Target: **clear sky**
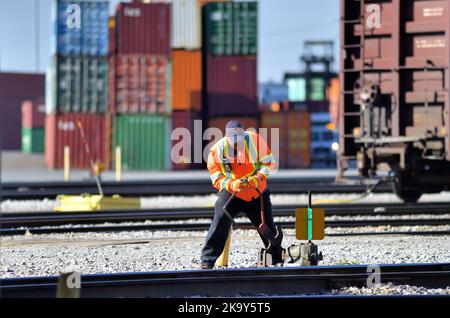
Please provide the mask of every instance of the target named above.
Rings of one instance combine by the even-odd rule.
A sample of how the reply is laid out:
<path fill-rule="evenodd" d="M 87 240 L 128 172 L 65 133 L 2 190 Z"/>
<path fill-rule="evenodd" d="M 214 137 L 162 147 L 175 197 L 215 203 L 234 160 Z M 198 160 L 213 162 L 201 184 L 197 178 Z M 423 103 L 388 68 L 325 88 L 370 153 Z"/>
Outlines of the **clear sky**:
<path fill-rule="evenodd" d="M 335 58 L 338 58 L 339 14 L 339 0 L 259 0 L 259 82 L 265 82 L 270 80 L 280 81 L 284 72 L 300 70 L 299 57 L 302 51 L 303 41 L 313 39 L 330 39 L 335 41 Z M 50 61 L 50 45 L 49 41 L 51 32 L 50 11 L 52 0 L 0 0 L 0 71 L 29 72 L 44 72 Z M 121 0 L 110 0 L 111 15 L 115 6 Z M 36 21 L 35 17 L 36 7 L 39 17 L 39 23 L 38 32 L 35 31 Z M 38 34 L 39 46 L 38 51 L 35 44 L 36 34 Z M 39 63 L 35 60 L 39 51 Z"/>

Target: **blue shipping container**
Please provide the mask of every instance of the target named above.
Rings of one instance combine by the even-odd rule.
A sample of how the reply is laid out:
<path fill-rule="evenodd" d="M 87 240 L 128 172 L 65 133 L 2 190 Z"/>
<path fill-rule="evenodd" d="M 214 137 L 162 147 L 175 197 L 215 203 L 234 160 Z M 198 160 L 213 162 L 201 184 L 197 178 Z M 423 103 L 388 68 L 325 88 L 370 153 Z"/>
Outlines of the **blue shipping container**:
<path fill-rule="evenodd" d="M 105 56 L 108 54 L 109 40 L 109 2 L 105 1 L 61 0 L 54 0 L 52 10 L 52 25 L 51 54 L 72 55 L 99 56 Z"/>

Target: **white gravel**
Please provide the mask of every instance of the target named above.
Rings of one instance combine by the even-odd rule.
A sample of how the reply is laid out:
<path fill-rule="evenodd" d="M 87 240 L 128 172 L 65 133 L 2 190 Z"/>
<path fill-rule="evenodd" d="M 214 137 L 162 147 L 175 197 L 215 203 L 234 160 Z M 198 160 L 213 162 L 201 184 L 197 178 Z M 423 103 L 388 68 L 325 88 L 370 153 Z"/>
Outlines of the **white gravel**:
<path fill-rule="evenodd" d="M 355 287 L 347 287 L 337 290 L 333 290 L 332 293 L 334 295 L 397 295 L 450 295 L 450 287 L 443 289 L 430 289 L 422 287 L 405 285 L 395 285 L 389 282 L 385 284 L 379 284 L 372 287 L 365 287 L 361 288 Z"/>
<path fill-rule="evenodd" d="M 195 269 L 199 267 L 200 254 L 206 232 L 159 232 L 139 231 L 139 232 L 101 233 L 78 233 L 3 237 L 1 241 L 0 254 L 0 277 L 55 275 L 69 268 L 85 273 L 101 273 Z M 427 236 L 423 237 L 413 236 L 368 236 L 366 237 L 329 237 L 318 243 L 324 255 L 324 264 L 369 264 L 450 262 L 450 236 Z M 262 244 L 255 231 L 247 230 L 238 230 L 233 233 L 229 267 L 251 267 L 255 265 L 257 253 Z M 292 230 L 286 230 L 284 247 L 296 242 Z"/>
<path fill-rule="evenodd" d="M 217 197 L 215 193 L 210 195 L 194 196 L 167 196 L 145 197 L 141 198 L 141 208 L 146 209 L 158 208 L 201 207 L 213 207 Z M 361 196 L 358 194 L 317 194 L 313 196 L 313 204 L 354 203 L 380 203 L 381 208 L 383 203 L 401 203 L 401 200 L 397 198 L 394 194 L 372 194 L 362 199 L 353 201 Z M 2 213 L 13 212 L 18 212 L 51 211 L 58 204 L 56 200 L 44 199 L 46 200 L 6 200 L 1 202 L 0 209 Z M 281 206 L 282 205 L 293 205 L 306 206 L 308 201 L 307 194 L 296 194 L 271 194 L 271 200 L 273 205 Z M 450 202 L 450 192 L 444 192 L 437 194 L 427 194 L 423 195 L 419 202 Z"/>

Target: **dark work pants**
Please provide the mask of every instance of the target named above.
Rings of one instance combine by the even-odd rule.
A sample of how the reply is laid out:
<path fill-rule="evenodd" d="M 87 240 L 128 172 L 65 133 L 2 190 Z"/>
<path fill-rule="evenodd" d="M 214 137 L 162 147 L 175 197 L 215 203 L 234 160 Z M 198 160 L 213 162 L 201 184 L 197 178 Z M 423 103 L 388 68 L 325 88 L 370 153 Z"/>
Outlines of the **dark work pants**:
<path fill-rule="evenodd" d="M 218 198 L 215 204 L 215 215 L 208 232 L 202 252 L 201 261 L 204 263 L 214 264 L 216 260 L 223 251 L 232 223 L 228 216 L 224 213 L 223 208 L 227 201 L 232 195 L 228 192 L 224 190 L 218 193 Z M 255 227 L 255 231 L 262 221 L 261 218 L 260 199 L 259 197 L 251 201 L 245 201 L 235 197 L 228 206 L 227 210 L 233 218 L 241 212 L 245 213 Z M 275 234 L 275 227 L 272 214 L 272 207 L 270 199 L 270 193 L 267 188 L 262 194 L 264 205 L 264 216 L 265 222 Z M 260 236 L 266 248 L 269 243 L 266 239 Z"/>

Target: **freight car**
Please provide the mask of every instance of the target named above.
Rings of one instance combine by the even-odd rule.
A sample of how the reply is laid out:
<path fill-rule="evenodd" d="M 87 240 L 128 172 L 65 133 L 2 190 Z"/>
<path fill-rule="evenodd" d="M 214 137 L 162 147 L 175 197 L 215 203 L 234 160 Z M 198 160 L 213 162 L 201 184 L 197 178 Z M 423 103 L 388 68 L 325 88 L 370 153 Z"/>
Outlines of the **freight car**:
<path fill-rule="evenodd" d="M 383 171 L 387 171 L 396 194 L 406 202 L 416 202 L 423 193 L 436 193 L 450 188 L 450 101 L 449 97 L 450 35 L 450 1 L 402 0 L 341 0 L 340 38 L 341 42 L 340 74 L 341 90 L 339 113 L 340 148 L 338 161 L 340 176 L 354 159 L 360 174 L 365 177 L 371 177 Z"/>

